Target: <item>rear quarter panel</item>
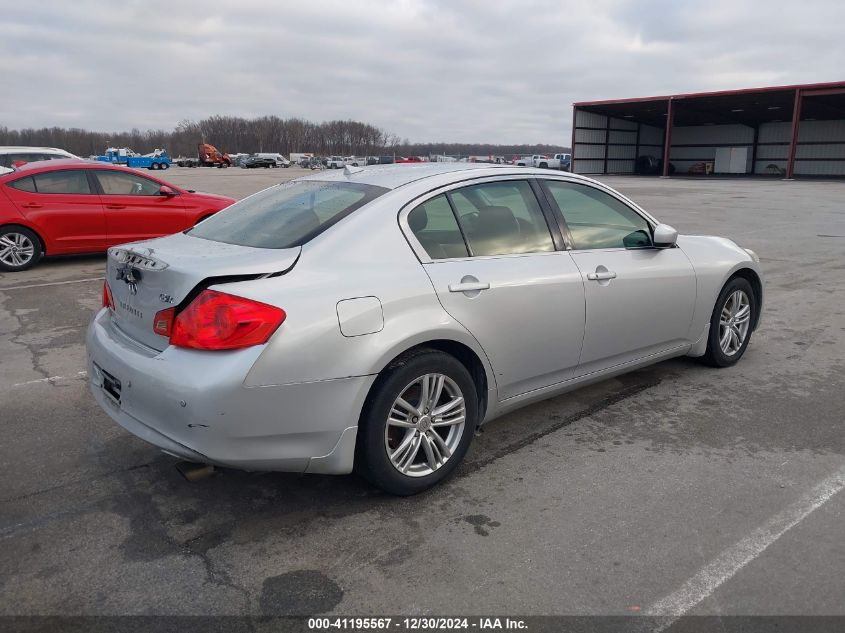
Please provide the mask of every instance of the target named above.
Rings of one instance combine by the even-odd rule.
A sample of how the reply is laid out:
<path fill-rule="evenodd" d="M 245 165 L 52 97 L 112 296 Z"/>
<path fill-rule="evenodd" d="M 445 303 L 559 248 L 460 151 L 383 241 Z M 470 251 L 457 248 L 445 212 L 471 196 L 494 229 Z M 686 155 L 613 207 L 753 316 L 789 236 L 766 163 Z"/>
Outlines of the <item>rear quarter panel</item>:
<path fill-rule="evenodd" d="M 256 386 L 327 380 L 378 373 L 394 358 L 411 347 L 430 340 L 445 339 L 462 343 L 474 351 L 485 366 L 489 385 L 496 385 L 484 352 L 471 334 L 445 312 L 439 302 L 429 279 L 401 232 L 396 217 L 404 197 L 386 194 L 370 206 L 348 217 L 303 247 L 300 259 L 290 272 L 280 277 L 226 284 L 225 291 L 280 306 L 286 311 L 287 317 L 245 379 L 248 386 Z M 337 302 L 358 297 L 377 297 L 382 305 L 384 326 L 379 332 L 357 336 L 344 336 L 338 323 Z"/>

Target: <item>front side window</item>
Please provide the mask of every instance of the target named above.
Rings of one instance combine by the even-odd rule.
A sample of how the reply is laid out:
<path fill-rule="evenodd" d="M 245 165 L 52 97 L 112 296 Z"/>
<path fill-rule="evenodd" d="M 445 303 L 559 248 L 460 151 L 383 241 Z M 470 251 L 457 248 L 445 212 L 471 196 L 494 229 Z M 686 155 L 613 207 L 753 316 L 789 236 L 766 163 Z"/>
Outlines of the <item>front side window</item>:
<path fill-rule="evenodd" d="M 95 170 L 95 174 L 105 195 L 125 195 L 148 196 L 158 195 L 161 185 L 142 176 L 126 172 L 106 170 Z"/>
<path fill-rule="evenodd" d="M 259 248 L 287 248 L 302 245 L 340 220 L 388 191 L 381 187 L 356 183 L 340 182 L 300 181 L 277 185 L 243 200 L 210 217 L 188 231 L 189 235 L 215 241 Z"/>
<path fill-rule="evenodd" d="M 596 188 L 581 184 L 557 181 L 546 181 L 545 183 L 563 215 L 572 237 L 574 249 L 639 248 L 652 246 L 650 226 L 646 220 L 635 211 L 614 197 Z"/>
<path fill-rule="evenodd" d="M 33 176 L 36 192 L 40 194 L 90 194 L 91 191 L 85 170 L 78 169 L 76 170 L 56 171 L 37 174 Z"/>
<path fill-rule="evenodd" d="M 431 199 L 412 210 L 408 216 L 408 223 L 415 236 L 432 260 L 441 259 L 467 257 L 468 251 L 459 227 L 445 194 L 441 194 Z"/>
<path fill-rule="evenodd" d="M 486 256 L 555 251 L 555 247 L 545 218 L 530 184 L 526 181 L 513 180 L 481 184 L 463 188 L 450 193 L 459 221 L 469 244 L 473 256 Z"/>

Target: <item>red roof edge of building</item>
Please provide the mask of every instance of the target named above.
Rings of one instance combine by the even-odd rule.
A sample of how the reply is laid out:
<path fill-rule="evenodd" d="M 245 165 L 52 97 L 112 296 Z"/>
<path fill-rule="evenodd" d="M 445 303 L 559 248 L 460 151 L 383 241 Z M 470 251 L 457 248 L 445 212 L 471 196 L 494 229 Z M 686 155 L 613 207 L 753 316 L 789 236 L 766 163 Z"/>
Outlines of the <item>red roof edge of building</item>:
<path fill-rule="evenodd" d="M 573 106 L 578 107 L 656 101 L 662 101 L 691 98 L 712 97 L 769 92 L 782 92 L 798 90 L 809 91 L 836 88 L 845 88 L 845 81 L 777 86 L 717 91 L 654 96 L 625 99 L 618 99 L 591 101 L 574 102 Z"/>

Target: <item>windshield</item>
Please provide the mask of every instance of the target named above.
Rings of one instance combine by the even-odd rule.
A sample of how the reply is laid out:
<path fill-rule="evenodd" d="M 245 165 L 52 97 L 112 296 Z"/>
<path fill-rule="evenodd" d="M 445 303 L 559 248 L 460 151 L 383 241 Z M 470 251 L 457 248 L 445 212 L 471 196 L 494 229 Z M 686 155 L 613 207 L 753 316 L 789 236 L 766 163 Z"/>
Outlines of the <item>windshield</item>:
<path fill-rule="evenodd" d="M 388 191 L 383 187 L 343 182 L 300 181 L 287 183 L 273 187 L 252 196 L 212 216 L 186 232 L 192 236 L 226 243 L 262 248 L 288 248 L 304 244 L 346 216 Z"/>

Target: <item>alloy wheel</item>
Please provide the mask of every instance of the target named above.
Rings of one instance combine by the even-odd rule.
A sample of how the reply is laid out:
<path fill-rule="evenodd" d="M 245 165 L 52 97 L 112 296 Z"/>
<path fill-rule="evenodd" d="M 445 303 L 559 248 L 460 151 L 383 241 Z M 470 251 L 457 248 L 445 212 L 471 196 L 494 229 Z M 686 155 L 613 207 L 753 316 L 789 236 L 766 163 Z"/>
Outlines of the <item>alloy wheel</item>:
<path fill-rule="evenodd" d="M 751 309 L 749 297 L 743 290 L 735 290 L 726 300 L 721 310 L 719 328 L 719 344 L 722 351 L 726 356 L 733 356 L 741 349 L 746 339 L 750 325 Z"/>
<path fill-rule="evenodd" d="M 419 377 L 407 385 L 395 400 L 389 412 L 385 427 L 384 444 L 391 464 L 403 475 L 418 477 L 429 475 L 443 466 L 457 449 L 465 431 L 466 411 L 463 394 L 455 382 L 445 374 L 431 373 Z"/>
<path fill-rule="evenodd" d="M 0 236 L 0 261 L 8 266 L 19 267 L 28 264 L 35 254 L 35 247 L 31 239 L 22 233 L 12 232 L 8 232 Z"/>

